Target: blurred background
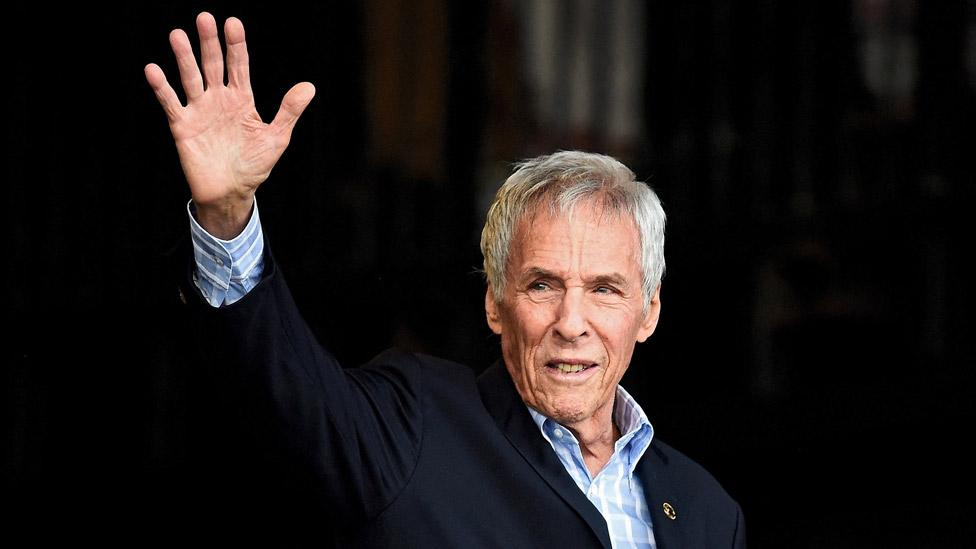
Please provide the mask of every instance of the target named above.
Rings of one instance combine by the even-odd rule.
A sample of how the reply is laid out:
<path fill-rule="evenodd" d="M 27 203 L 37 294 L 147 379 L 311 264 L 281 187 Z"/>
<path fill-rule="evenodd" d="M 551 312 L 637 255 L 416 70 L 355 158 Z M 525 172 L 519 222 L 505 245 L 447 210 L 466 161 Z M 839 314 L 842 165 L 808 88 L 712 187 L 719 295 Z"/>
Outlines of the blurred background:
<path fill-rule="evenodd" d="M 623 384 L 642 404 L 660 437 L 707 467 L 745 508 L 750 547 L 966 547 L 976 538 L 973 474 L 974 373 L 972 227 L 976 188 L 971 168 L 976 79 L 976 1 L 641 2 L 632 0 L 416 1 L 374 2 L 178 2 L 57 8 L 26 2 L 7 10 L 4 57 L 2 222 L 7 243 L 2 261 L 4 340 L 0 400 L 0 493 L 11 525 L 29 526 L 32 536 L 144 543 L 195 526 L 214 542 L 272 530 L 320 532 L 329 524 L 302 505 L 302 488 L 254 449 L 235 413 L 215 403 L 221 380 L 203 377 L 184 343 L 174 276 L 164 257 L 188 232 L 188 191 L 164 115 L 142 72 L 146 63 L 157 62 L 183 98 L 167 36 L 172 28 L 184 28 L 199 54 L 194 18 L 203 11 L 244 21 L 257 110 L 269 122 L 292 84 L 311 80 L 318 92 L 295 129 L 290 146 L 257 196 L 265 232 L 303 312 L 322 342 L 352 367 L 392 345 L 450 358 L 480 371 L 499 357 L 498 342 L 485 325 L 478 242 L 485 208 L 516 160 L 562 149 L 584 149 L 615 155 L 658 191 L 668 215 L 662 318 L 656 333 L 637 353 Z"/>

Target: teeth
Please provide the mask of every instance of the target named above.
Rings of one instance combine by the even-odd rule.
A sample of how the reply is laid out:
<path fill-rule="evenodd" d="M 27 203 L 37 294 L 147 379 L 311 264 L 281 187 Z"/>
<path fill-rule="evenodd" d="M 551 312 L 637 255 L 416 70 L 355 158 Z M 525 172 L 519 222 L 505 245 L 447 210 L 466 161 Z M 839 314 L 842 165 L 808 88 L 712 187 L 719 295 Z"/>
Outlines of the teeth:
<path fill-rule="evenodd" d="M 561 371 L 567 373 L 574 373 L 582 371 L 585 367 L 581 364 L 576 364 L 556 363 L 555 366 Z"/>

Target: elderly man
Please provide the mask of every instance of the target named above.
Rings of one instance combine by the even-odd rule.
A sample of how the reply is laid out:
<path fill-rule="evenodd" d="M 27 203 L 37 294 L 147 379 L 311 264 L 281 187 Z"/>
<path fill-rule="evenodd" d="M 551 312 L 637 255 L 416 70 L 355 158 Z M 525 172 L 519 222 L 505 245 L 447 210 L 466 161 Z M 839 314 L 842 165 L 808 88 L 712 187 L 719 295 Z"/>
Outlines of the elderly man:
<path fill-rule="evenodd" d="M 202 12 L 197 19 L 203 70 L 202 78 L 185 33 L 177 28 L 169 35 L 189 104 L 182 106 L 159 66 L 148 64 L 145 73 L 167 116 L 193 200 L 188 204 L 193 250 L 180 288 L 205 357 L 232 365 L 233 383 L 253 398 L 293 464 L 312 478 L 325 514 L 343 519 L 331 534 L 340 547 L 744 547 L 744 524 L 740 508 L 705 470 L 657 439 L 643 410 L 620 385 L 636 344 L 653 334 L 659 316 L 665 216 L 655 193 L 610 156 L 566 151 L 522 162 L 499 190 L 484 228 L 481 244 L 488 283 L 485 306 L 488 325 L 501 339 L 503 360 L 476 378 L 469 368 L 427 356 L 389 350 L 362 368 L 344 370 L 317 341 L 299 314 L 263 234 L 254 194 L 288 144 L 292 128 L 315 92 L 311 83 L 298 83 L 285 96 L 272 124 L 263 124 L 253 107 L 243 26 L 235 17 L 225 21 L 228 84 L 223 83 L 224 65 L 214 17 Z"/>

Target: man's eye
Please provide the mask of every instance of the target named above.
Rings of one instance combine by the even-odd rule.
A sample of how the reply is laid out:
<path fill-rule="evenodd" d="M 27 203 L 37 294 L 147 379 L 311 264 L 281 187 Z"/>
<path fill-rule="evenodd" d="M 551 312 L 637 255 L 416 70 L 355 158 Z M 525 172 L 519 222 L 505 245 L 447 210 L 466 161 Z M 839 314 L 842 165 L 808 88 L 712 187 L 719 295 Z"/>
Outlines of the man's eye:
<path fill-rule="evenodd" d="M 543 282 L 534 282 L 530 287 L 531 290 L 536 291 L 544 291 L 548 289 L 549 289 L 549 285 L 547 283 Z"/>
<path fill-rule="evenodd" d="M 614 293 L 614 289 L 611 288 L 606 286 L 600 286 L 596 288 L 596 292 L 602 294 L 608 295 Z"/>

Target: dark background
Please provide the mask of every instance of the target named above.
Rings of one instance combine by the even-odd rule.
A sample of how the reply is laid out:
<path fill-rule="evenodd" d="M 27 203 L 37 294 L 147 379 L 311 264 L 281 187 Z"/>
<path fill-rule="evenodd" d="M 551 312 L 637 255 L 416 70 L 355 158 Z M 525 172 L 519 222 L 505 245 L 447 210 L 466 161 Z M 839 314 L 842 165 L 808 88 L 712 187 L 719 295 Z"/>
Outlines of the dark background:
<path fill-rule="evenodd" d="M 157 62 L 183 97 L 167 34 L 180 26 L 199 52 L 194 20 L 200 11 L 240 18 L 246 27 L 257 111 L 270 122 L 285 91 L 300 80 L 312 81 L 318 92 L 295 129 L 290 146 L 259 193 L 263 225 L 307 319 L 325 344 L 352 367 L 393 344 L 454 359 L 480 371 L 499 355 L 484 319 L 478 241 L 485 202 L 516 160 L 559 149 L 584 148 L 616 155 L 659 192 L 669 217 L 662 316 L 657 333 L 639 349 L 623 384 L 641 401 L 659 436 L 706 466 L 745 508 L 751 547 L 971 546 L 976 532 L 971 478 L 973 418 L 972 225 L 975 188 L 970 165 L 976 67 L 976 9 L 972 2 L 651 2 L 638 11 L 638 133 L 621 140 L 609 133 L 600 114 L 612 87 L 596 62 L 591 75 L 593 114 L 586 124 L 548 119 L 536 112 L 532 70 L 526 70 L 525 3 L 424 1 L 407 3 L 160 3 L 110 9 L 85 5 L 59 9 L 27 2 L 8 10 L 4 35 L 3 264 L 2 485 L 6 521 L 39 540 L 51 537 L 141 544 L 190 531 L 216 541 L 275 533 L 283 545 L 328 528 L 328 519 L 303 510 L 303 486 L 255 446 L 216 397 L 221 380 L 203 376 L 182 342 L 175 284 L 164 256 L 187 232 L 187 189 L 164 116 L 142 73 L 146 63 Z M 615 29 L 604 26 L 606 4 L 557 2 L 556 112 L 570 89 L 575 23 L 589 21 L 603 30 L 587 35 L 597 57 Z"/>

